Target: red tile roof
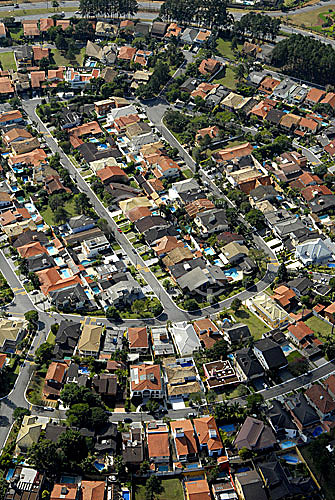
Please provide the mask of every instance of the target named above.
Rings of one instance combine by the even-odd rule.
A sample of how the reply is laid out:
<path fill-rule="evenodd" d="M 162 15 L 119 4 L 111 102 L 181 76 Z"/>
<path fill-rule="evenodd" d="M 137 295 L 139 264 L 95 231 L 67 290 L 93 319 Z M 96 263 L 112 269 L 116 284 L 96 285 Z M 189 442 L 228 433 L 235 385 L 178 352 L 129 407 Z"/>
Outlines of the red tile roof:
<path fill-rule="evenodd" d="M 148 337 L 147 328 L 145 327 L 141 327 L 135 328 L 128 328 L 128 335 L 129 347 L 130 349 L 143 348 L 148 348 L 149 344 L 148 343 Z"/>

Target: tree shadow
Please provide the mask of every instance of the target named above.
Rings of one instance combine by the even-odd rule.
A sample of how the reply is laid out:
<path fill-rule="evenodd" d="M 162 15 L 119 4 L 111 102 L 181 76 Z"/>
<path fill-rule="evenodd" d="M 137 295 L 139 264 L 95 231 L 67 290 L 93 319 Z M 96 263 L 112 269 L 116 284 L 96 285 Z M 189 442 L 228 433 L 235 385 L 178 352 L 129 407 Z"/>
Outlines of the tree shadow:
<path fill-rule="evenodd" d="M 236 317 L 244 319 L 248 319 L 250 316 L 248 312 L 242 309 L 239 310 L 235 313 Z"/>

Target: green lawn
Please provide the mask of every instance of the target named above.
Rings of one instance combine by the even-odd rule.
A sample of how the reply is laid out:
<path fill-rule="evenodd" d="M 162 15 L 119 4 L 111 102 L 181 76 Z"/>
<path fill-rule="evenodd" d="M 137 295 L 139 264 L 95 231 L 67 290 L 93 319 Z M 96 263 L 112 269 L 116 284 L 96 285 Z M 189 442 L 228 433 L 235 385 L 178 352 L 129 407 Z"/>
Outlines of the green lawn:
<path fill-rule="evenodd" d="M 331 333 L 332 327 L 326 322 L 320 319 L 313 315 L 313 316 L 305 321 L 305 322 L 314 332 L 316 336 L 317 337 L 321 339 L 327 337 L 327 335 Z"/>
<path fill-rule="evenodd" d="M 0 62 L 3 70 L 7 70 L 11 69 L 15 70 L 17 69 L 15 61 L 13 52 L 2 52 L 4 53 L 0 53 Z"/>
<path fill-rule="evenodd" d="M 47 338 L 46 342 L 50 343 L 51 344 L 55 344 L 55 341 L 56 335 L 50 330 L 48 335 Z"/>
<path fill-rule="evenodd" d="M 299 352 L 295 350 L 296 351 L 291 352 L 286 358 L 289 364 L 290 363 L 297 359 L 299 359 L 303 357 Z"/>
<path fill-rule="evenodd" d="M 231 67 L 227 66 L 225 72 L 225 76 L 221 78 L 217 78 L 212 82 L 214 83 L 218 83 L 232 90 L 235 90 L 237 81 L 235 77 L 235 74 Z M 220 73 L 216 76 L 220 77 Z"/>
<path fill-rule="evenodd" d="M 186 179 L 191 178 L 193 177 L 193 173 L 190 169 L 186 169 L 182 171 L 183 175 Z"/>
<path fill-rule="evenodd" d="M 30 9 L 19 9 L 14 11 L 15 17 L 23 17 L 27 16 L 36 15 L 51 14 L 49 15 L 55 14 L 62 11 L 67 12 L 74 12 L 79 8 L 75 7 L 60 7 L 58 8 L 54 8 L 51 12 L 50 8 Z M 12 17 L 13 15 L 13 10 L 10 10 L 6 11 L 1 11 L 1 18 Z"/>
<path fill-rule="evenodd" d="M 57 49 L 52 49 L 51 51 L 55 64 L 59 66 L 67 66 L 72 65 L 73 61 L 71 61 L 65 57 L 64 53 Z M 82 66 L 85 55 L 85 47 L 81 49 L 79 54 L 76 54 L 75 58 L 75 63 L 80 66 Z"/>
<path fill-rule="evenodd" d="M 249 328 L 252 335 L 255 340 L 261 339 L 262 334 L 270 330 L 270 328 L 264 323 L 255 315 L 250 311 L 244 307 L 240 307 L 242 308 L 235 313 L 231 310 L 229 311 L 236 320 L 241 323 L 246 324 Z"/>
<path fill-rule="evenodd" d="M 53 212 L 49 206 L 44 210 L 40 211 L 41 215 L 47 225 L 48 224 L 49 226 L 53 225 L 57 225 L 54 219 Z M 71 201 L 66 202 L 64 206 L 65 209 L 70 217 L 78 215 L 75 209 L 74 200 L 69 200 Z"/>
<path fill-rule="evenodd" d="M 181 482 L 178 478 L 171 479 L 166 479 L 162 481 L 162 485 L 164 489 L 162 493 L 156 496 L 156 500 L 184 500 L 183 492 Z M 141 484 L 137 484 L 135 487 L 135 500 L 146 500 L 145 489 L 145 485 Z"/>
<path fill-rule="evenodd" d="M 236 56 L 234 52 L 231 47 L 231 41 L 222 39 L 223 38 L 218 38 L 217 41 L 217 45 L 216 47 L 221 56 L 225 57 L 229 59 L 234 60 L 236 59 Z M 238 44 L 238 46 L 237 50 L 241 50 L 242 46 L 242 44 Z"/>

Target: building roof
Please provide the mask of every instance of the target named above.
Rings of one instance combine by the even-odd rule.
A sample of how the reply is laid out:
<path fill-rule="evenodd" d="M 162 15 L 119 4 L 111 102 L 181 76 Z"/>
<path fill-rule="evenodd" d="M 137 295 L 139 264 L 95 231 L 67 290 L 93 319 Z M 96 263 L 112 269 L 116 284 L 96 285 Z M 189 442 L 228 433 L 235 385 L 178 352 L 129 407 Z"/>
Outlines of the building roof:
<path fill-rule="evenodd" d="M 13 141 L 17 140 L 19 138 L 27 139 L 32 138 L 32 136 L 30 132 L 23 128 L 18 128 L 14 127 L 5 133 L 4 138 L 6 140 L 7 144 L 9 144 Z"/>
<path fill-rule="evenodd" d="M 171 332 L 177 349 L 181 355 L 188 355 L 192 354 L 195 350 L 199 350 L 201 348 L 201 344 L 199 339 L 194 329 L 193 325 L 183 322 L 185 323 L 175 323 L 172 328 Z"/>
<path fill-rule="evenodd" d="M 159 425 L 155 422 L 148 424 L 147 431 L 147 437 L 148 451 L 149 459 L 152 458 L 166 457 L 170 456 L 169 439 L 169 432 L 167 424 L 161 424 Z"/>
<path fill-rule="evenodd" d="M 223 449 L 223 445 L 220 436 L 215 420 L 213 416 L 205 416 L 203 417 L 194 419 L 193 421 L 196 432 L 200 446 L 203 445 L 207 445 L 208 451 L 214 451 L 218 450 Z"/>
<path fill-rule="evenodd" d="M 285 285 L 281 285 L 275 289 L 273 294 L 272 297 L 275 300 L 283 307 L 290 305 L 291 300 L 296 297 L 296 296 L 295 292 L 286 286 Z"/>
<path fill-rule="evenodd" d="M 246 500 L 268 500 L 264 489 L 263 483 L 258 473 L 254 470 L 248 470 L 250 471 L 235 474 L 235 479 L 240 485 L 243 493 L 243 497 Z"/>
<path fill-rule="evenodd" d="M 253 151 L 253 146 L 249 143 L 244 143 L 239 145 L 230 147 L 219 151 L 213 155 L 214 158 L 219 161 L 228 161 L 245 156 L 246 156 L 250 155 Z"/>
<path fill-rule="evenodd" d="M 301 392 L 292 396 L 288 396 L 286 399 L 286 404 L 289 409 L 294 416 L 298 421 L 302 427 L 308 427 L 314 425 L 319 422 L 319 418 L 316 412 L 312 406 L 308 403 L 306 398 Z"/>
<path fill-rule="evenodd" d="M 311 336 L 315 333 L 310 329 L 307 324 L 302 321 L 298 321 L 297 323 L 293 325 L 289 325 L 288 329 L 291 334 L 300 342 L 304 340 L 307 336 Z"/>
<path fill-rule="evenodd" d="M 84 480 L 81 482 L 81 486 L 82 500 L 104 500 L 105 488 L 105 481 L 90 481 Z"/>
<path fill-rule="evenodd" d="M 135 55 L 137 51 L 138 50 L 134 47 L 127 46 L 123 46 L 119 48 L 118 57 L 118 59 L 122 59 L 126 60 L 131 61 Z"/>
<path fill-rule="evenodd" d="M 319 101 L 325 96 L 325 91 L 315 88 L 311 88 L 307 94 L 306 99 L 306 101 L 309 101 L 315 104 L 320 102 Z"/>
<path fill-rule="evenodd" d="M 210 500 L 211 497 L 208 484 L 206 479 L 196 479 L 189 481 L 185 481 L 184 483 L 187 494 L 187 498 L 190 500 Z"/>
<path fill-rule="evenodd" d="M 50 495 L 50 500 L 63 500 L 61 499 L 70 500 L 76 500 L 77 495 L 78 491 L 78 485 L 76 484 L 60 484 L 56 483 L 54 486 Z"/>
<path fill-rule="evenodd" d="M 193 259 L 193 255 L 190 249 L 186 247 L 176 247 L 167 254 L 163 259 L 163 264 L 167 267 L 171 266 L 184 261 Z"/>
<path fill-rule="evenodd" d="M 271 401 L 272 405 L 270 409 L 268 410 L 267 414 L 270 421 L 272 425 L 276 432 L 287 429 L 296 429 L 296 427 L 293 423 L 288 413 L 285 409 L 280 402 L 275 399 Z"/>
<path fill-rule="evenodd" d="M 180 247 L 184 247 L 184 243 L 176 238 L 175 236 L 165 236 L 156 241 L 156 245 L 153 248 L 154 252 L 159 256 L 161 255 L 169 252 L 175 248 Z"/>
<path fill-rule="evenodd" d="M 133 328 L 128 328 L 128 337 L 129 347 L 130 349 L 143 348 L 148 348 L 149 346 L 148 341 L 148 337 L 147 328 L 145 327 L 131 327 Z"/>
<path fill-rule="evenodd" d="M 197 447 L 194 435 L 194 429 L 192 424 L 190 420 L 178 420 L 176 421 L 171 421 L 170 424 L 171 430 L 174 434 L 181 430 L 182 430 L 183 434 L 182 436 L 174 438 L 177 452 L 178 455 L 197 454 Z"/>
<path fill-rule="evenodd" d="M 158 391 L 162 390 L 162 383 L 161 379 L 160 366 L 156 365 L 143 364 L 141 365 L 134 365 L 130 366 L 131 383 L 131 387 L 132 391 L 142 391 L 149 390 Z"/>
<path fill-rule="evenodd" d="M 264 358 L 270 369 L 275 369 L 280 368 L 287 365 L 287 361 L 282 349 L 276 342 L 269 338 L 262 338 L 264 339 L 257 340 L 254 344 L 254 349 L 258 349 L 262 354 Z"/>
<path fill-rule="evenodd" d="M 124 170 L 122 169 L 118 166 L 108 166 L 99 170 L 98 169 L 97 175 L 101 180 L 102 182 L 106 181 L 115 177 L 123 177 L 127 181 L 128 177 Z"/>
<path fill-rule="evenodd" d="M 202 60 L 198 68 L 200 73 L 204 75 L 211 74 L 215 72 L 218 66 L 221 66 L 221 64 L 218 60 L 211 58 L 206 59 Z"/>
<path fill-rule="evenodd" d="M 320 385 L 316 383 L 306 390 L 305 395 L 318 410 L 323 414 L 327 414 L 333 412 L 335 409 L 335 401 L 325 389 Z"/>
<path fill-rule="evenodd" d="M 58 383 L 62 383 L 64 378 L 65 372 L 68 366 L 63 363 L 57 362 L 52 362 L 49 366 L 45 378 L 46 381 L 50 380 L 54 380 L 58 382 Z"/>
<path fill-rule="evenodd" d="M 272 447 L 277 443 L 276 439 L 270 427 L 266 425 L 261 421 L 255 418 L 248 416 L 242 426 L 235 440 L 235 445 L 237 448 L 239 450 L 245 447 L 249 450 L 253 450 L 255 451 L 264 449 Z"/>
<path fill-rule="evenodd" d="M 98 352 L 100 348 L 101 337 L 103 330 L 103 326 L 93 325 L 84 325 L 81 335 L 79 339 L 78 347 L 79 351 L 89 351 Z"/>

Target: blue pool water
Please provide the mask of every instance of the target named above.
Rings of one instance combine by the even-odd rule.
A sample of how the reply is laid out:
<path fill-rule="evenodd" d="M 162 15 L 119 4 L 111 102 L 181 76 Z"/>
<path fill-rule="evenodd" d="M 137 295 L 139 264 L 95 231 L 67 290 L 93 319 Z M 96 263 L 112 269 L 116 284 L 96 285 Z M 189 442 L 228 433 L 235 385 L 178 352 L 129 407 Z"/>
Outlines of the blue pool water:
<path fill-rule="evenodd" d="M 218 427 L 224 432 L 234 432 L 235 429 L 235 425 L 233 424 L 228 424 L 226 425 Z"/>
<path fill-rule="evenodd" d="M 158 466 L 158 470 L 163 472 L 167 472 L 169 470 L 168 466 L 160 465 L 162 466 Z"/>
<path fill-rule="evenodd" d="M 63 259 L 60 257 L 54 257 L 54 259 L 55 263 L 59 266 L 63 265 Z"/>
<path fill-rule="evenodd" d="M 15 471 L 16 470 L 12 468 L 8 470 L 7 474 L 5 479 L 8 481 L 13 477 Z"/>
<path fill-rule="evenodd" d="M 36 207 L 31 203 L 25 203 L 25 205 L 24 205 L 26 209 L 27 209 L 29 213 L 32 213 L 36 211 Z"/>
<path fill-rule="evenodd" d="M 60 271 L 61 275 L 65 278 L 67 278 L 71 277 L 70 271 L 68 269 L 64 269 Z"/>
<path fill-rule="evenodd" d="M 12 166 L 12 170 L 16 173 L 21 173 L 25 170 L 23 168 L 19 168 L 14 166 L 13 168 Z"/>
<path fill-rule="evenodd" d="M 88 367 L 84 366 L 79 366 L 79 372 L 83 374 L 89 374 L 89 370 Z"/>
<path fill-rule="evenodd" d="M 173 214 L 176 210 L 177 209 L 173 206 L 172 207 L 171 205 L 170 210 Z"/>
<path fill-rule="evenodd" d="M 100 149 L 108 149 L 108 145 L 105 143 L 101 144 L 99 146 Z"/>
<path fill-rule="evenodd" d="M 96 460 L 93 464 L 95 468 L 99 471 L 102 471 L 105 467 L 105 465 L 100 463 L 97 461 Z"/>
<path fill-rule="evenodd" d="M 234 278 L 237 278 L 238 277 L 238 273 L 236 269 L 234 268 L 232 268 L 228 270 L 224 270 L 224 274 L 227 276 Z"/>
<path fill-rule="evenodd" d="M 300 458 L 299 460 L 298 456 L 289 454 L 284 454 L 286 455 L 281 455 L 282 458 L 285 459 L 286 462 L 290 464 L 295 464 L 300 463 Z"/>
<path fill-rule="evenodd" d="M 186 468 L 189 469 L 197 469 L 199 464 L 197 463 L 189 463 L 191 464 L 186 464 Z"/>
<path fill-rule="evenodd" d="M 49 255 L 55 255 L 59 252 L 56 249 L 53 245 L 50 245 L 46 247 L 47 251 L 48 251 Z"/>
<path fill-rule="evenodd" d="M 18 187 L 16 186 L 11 186 L 11 190 L 14 192 L 18 191 Z"/>
<path fill-rule="evenodd" d="M 92 286 L 92 291 L 95 293 L 99 293 L 100 291 L 99 287 L 97 286 L 93 287 Z"/>
<path fill-rule="evenodd" d="M 34 213 L 32 214 L 31 215 L 32 220 L 36 220 L 38 216 L 38 215 Z"/>
<path fill-rule="evenodd" d="M 10 153 L 4 153 L 0 156 L 5 157 L 6 157 L 10 155 Z"/>
<path fill-rule="evenodd" d="M 130 494 L 129 490 L 123 490 L 122 492 L 122 496 L 124 500 L 130 500 Z"/>
<path fill-rule="evenodd" d="M 286 441 L 284 441 L 280 443 L 280 448 L 283 449 L 291 448 L 291 447 L 295 446 L 296 443 L 292 441 L 288 440 Z"/>
<path fill-rule="evenodd" d="M 321 220 L 327 219 L 328 217 L 328 215 L 320 215 L 319 218 Z"/>
<path fill-rule="evenodd" d="M 222 320 L 222 324 L 228 326 L 226 325 L 230 325 L 231 321 L 227 318 L 223 318 Z"/>
<path fill-rule="evenodd" d="M 42 230 L 44 228 L 44 224 L 38 224 L 37 227 L 38 230 Z"/>
<path fill-rule="evenodd" d="M 76 480 L 76 477 L 72 476 L 61 476 L 60 481 L 60 483 L 71 484 L 75 484 Z"/>
<path fill-rule="evenodd" d="M 96 261 L 90 261 L 92 260 L 83 259 L 85 260 L 81 261 L 81 264 L 84 266 L 88 266 L 94 263 Z"/>
<path fill-rule="evenodd" d="M 204 253 L 207 255 L 215 255 L 215 252 L 213 248 L 209 247 L 204 249 Z"/>
<path fill-rule="evenodd" d="M 96 62 L 94 61 L 93 61 L 89 63 L 89 67 L 95 67 L 96 66 Z"/>
<path fill-rule="evenodd" d="M 119 137 L 117 140 L 122 143 L 125 143 L 125 141 L 123 137 Z"/>
<path fill-rule="evenodd" d="M 238 469 L 237 470 L 238 473 L 250 471 L 250 468 L 248 467 L 242 467 Z"/>
<path fill-rule="evenodd" d="M 313 437 L 317 437 L 321 435 L 321 434 L 325 432 L 324 431 L 321 426 L 319 426 L 315 428 L 312 433 Z"/>
<path fill-rule="evenodd" d="M 142 158 L 138 155 L 133 155 L 135 161 L 138 162 L 142 161 Z"/>
<path fill-rule="evenodd" d="M 335 267 L 335 263 L 330 263 L 329 262 L 328 267 L 331 268 Z"/>
<path fill-rule="evenodd" d="M 292 351 L 294 349 L 288 344 L 281 346 L 282 351 L 285 353 Z"/>
<path fill-rule="evenodd" d="M 233 360 L 234 360 L 234 355 L 232 354 L 228 354 L 227 357 L 228 359 Z"/>

